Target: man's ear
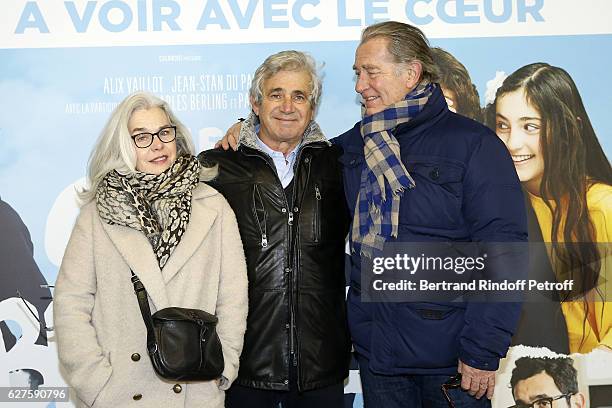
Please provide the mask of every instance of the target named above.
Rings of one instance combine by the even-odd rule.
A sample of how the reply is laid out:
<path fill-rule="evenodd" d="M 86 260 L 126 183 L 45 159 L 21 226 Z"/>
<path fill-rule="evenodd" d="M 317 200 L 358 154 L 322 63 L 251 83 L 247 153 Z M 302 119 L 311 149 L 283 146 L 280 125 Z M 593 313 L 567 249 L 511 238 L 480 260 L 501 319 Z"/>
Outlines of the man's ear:
<path fill-rule="evenodd" d="M 252 110 L 255 114 L 255 115 L 259 116 L 259 106 L 257 102 L 254 97 L 250 96 L 249 98 Z"/>
<path fill-rule="evenodd" d="M 413 61 L 406 64 L 407 71 L 406 80 L 406 85 L 409 89 L 413 89 L 420 83 L 422 75 L 423 70 L 421 62 L 417 61 Z"/>

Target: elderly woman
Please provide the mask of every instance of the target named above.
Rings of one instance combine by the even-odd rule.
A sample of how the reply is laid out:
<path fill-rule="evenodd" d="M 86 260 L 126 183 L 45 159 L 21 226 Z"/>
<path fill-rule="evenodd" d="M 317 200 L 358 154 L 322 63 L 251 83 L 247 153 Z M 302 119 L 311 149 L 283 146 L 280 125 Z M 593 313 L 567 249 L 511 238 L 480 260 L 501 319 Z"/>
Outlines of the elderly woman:
<path fill-rule="evenodd" d="M 135 405 L 173 407 L 224 407 L 224 391 L 236 377 L 246 324 L 247 304 L 247 277 L 244 256 L 234 214 L 224 198 L 214 189 L 201 182 L 209 180 L 215 175 L 199 166 L 188 130 L 178 120 L 164 101 L 146 93 L 137 93 L 128 97 L 116 108 L 92 152 L 88 170 L 89 188 L 79 194 L 84 202 L 65 253 L 55 288 L 54 315 L 60 361 L 68 384 L 76 390 L 79 406 L 114 407 Z M 221 341 L 225 366 L 221 377 L 213 381 L 183 383 L 164 380 L 155 373 L 147 352 L 147 333 L 131 281 L 131 269 L 146 287 L 151 312 L 172 306 L 204 310 L 218 317 L 217 333 Z"/>

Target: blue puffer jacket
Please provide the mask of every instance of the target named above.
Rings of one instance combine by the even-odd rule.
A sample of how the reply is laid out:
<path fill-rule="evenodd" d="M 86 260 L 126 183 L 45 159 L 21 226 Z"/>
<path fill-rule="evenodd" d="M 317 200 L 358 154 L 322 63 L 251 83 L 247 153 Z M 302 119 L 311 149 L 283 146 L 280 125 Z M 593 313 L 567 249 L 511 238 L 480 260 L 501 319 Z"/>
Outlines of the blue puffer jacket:
<path fill-rule="evenodd" d="M 485 242 L 527 242 L 527 224 L 522 191 L 513 163 L 504 145 L 494 133 L 479 123 L 449 111 L 442 93 L 437 87 L 422 112 L 410 122 L 398 126 L 393 132 L 400 144 L 402 161 L 414 179 L 417 187 L 405 192 L 400 207 L 398 242 L 466 241 Z M 515 303 L 368 303 L 360 300 L 360 256 L 353 253 L 351 257 L 351 275 L 348 302 L 349 323 L 355 350 L 370 360 L 370 369 L 380 374 L 452 374 L 456 372 L 458 359 L 475 368 L 493 370 L 498 369 L 499 359 L 505 356 L 519 316 L 520 305 Z M 360 177 L 365 164 L 362 138 L 358 122 L 352 129 L 331 141 L 343 147 L 344 181 L 347 201 L 353 215 L 360 184 Z"/>

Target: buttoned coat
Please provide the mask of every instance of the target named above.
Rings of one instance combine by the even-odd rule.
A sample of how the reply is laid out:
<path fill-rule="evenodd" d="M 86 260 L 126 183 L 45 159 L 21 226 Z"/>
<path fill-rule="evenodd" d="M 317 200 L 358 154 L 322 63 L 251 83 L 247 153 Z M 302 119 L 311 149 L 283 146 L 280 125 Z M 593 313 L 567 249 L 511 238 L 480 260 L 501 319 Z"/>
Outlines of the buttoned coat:
<path fill-rule="evenodd" d="M 421 111 L 407 123 L 400 124 L 392 131 L 399 144 L 402 163 L 414 179 L 416 186 L 406 191 L 400 201 L 398 236 L 388 242 L 417 244 L 421 243 L 452 242 L 505 243 L 487 246 L 489 253 L 509 243 L 525 243 L 527 239 L 527 221 L 521 186 L 510 156 L 504 144 L 491 130 L 472 120 L 450 111 L 440 88 L 436 87 Z M 441 302 L 433 299 L 427 302 L 369 302 L 362 299 L 362 261 L 359 253 L 351 252 L 351 278 L 347 300 L 350 331 L 355 351 L 368 359 L 370 371 L 383 375 L 452 375 L 456 373 L 458 360 L 481 370 L 495 370 L 507 351 L 519 317 L 521 306 L 519 302 Z M 348 205 L 353 217 L 361 187 L 361 176 L 366 165 L 363 139 L 358 122 L 353 128 L 331 141 L 343 147 L 344 184 Z M 487 277 L 492 276 L 500 280 L 520 279 L 527 272 L 527 257 L 504 251 L 488 260 Z"/>
<path fill-rule="evenodd" d="M 217 331 L 222 343 L 225 365 L 223 376 L 231 382 L 236 378 L 246 325 L 247 305 L 247 276 L 243 250 L 234 214 L 224 198 L 214 189 L 201 183 L 193 191 L 191 216 L 185 234 L 161 271 L 151 246 L 143 233 L 125 226 L 107 224 L 100 219 L 94 201 L 82 207 L 67 247 L 56 284 L 54 306 L 54 318 L 60 362 L 68 384 L 76 390 L 77 406 L 112 407 L 224 407 L 224 394 L 215 381 L 176 384 L 159 378 L 153 370 L 146 348 L 146 331 L 130 278 L 130 267 L 142 281 L 148 292 L 151 312 L 172 306 L 201 309 L 219 316 Z"/>

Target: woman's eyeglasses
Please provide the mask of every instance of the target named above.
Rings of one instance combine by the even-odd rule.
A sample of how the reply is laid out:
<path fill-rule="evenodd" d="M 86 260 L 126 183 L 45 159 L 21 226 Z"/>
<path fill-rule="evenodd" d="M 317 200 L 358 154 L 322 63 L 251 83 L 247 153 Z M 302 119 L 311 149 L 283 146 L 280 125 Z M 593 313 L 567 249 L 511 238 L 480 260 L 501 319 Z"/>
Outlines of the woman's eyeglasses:
<path fill-rule="evenodd" d="M 175 140 L 176 136 L 176 126 L 169 126 L 167 127 L 161 128 L 158 132 L 154 133 L 149 133 L 147 132 L 141 133 L 131 136 L 135 144 L 139 148 L 146 148 L 150 146 L 153 142 L 155 136 L 157 136 L 161 142 L 165 143 L 169 143 Z"/>

